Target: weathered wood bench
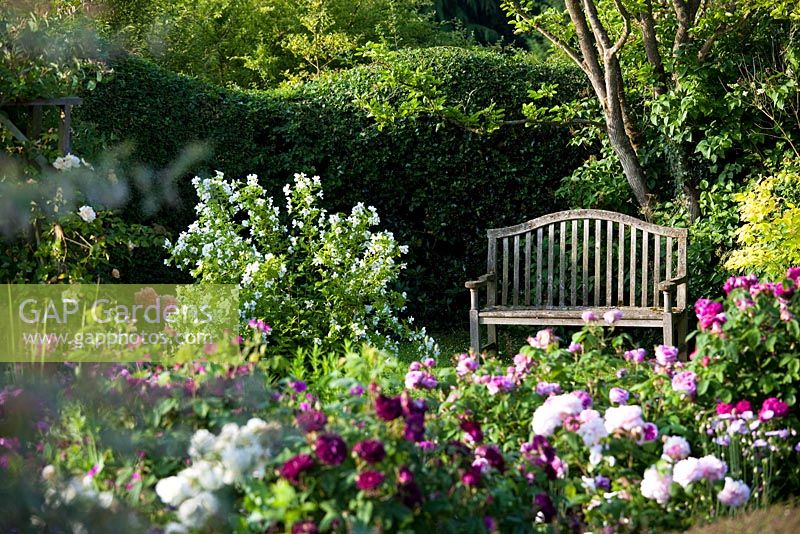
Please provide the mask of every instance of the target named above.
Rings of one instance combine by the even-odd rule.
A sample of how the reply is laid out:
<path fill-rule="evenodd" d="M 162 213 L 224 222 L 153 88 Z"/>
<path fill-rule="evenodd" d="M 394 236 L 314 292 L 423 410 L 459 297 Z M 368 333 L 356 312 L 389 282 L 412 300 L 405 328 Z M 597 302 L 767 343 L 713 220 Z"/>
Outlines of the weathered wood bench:
<path fill-rule="evenodd" d="M 487 274 L 465 284 L 471 293 L 470 327 L 471 349 L 480 352 L 480 325 L 487 325 L 488 345 L 496 345 L 496 325 L 583 325 L 583 312 L 592 311 L 600 318 L 608 309 L 620 309 L 623 318 L 614 324 L 621 326 L 663 328 L 664 343 L 684 348 L 687 323 L 687 229 L 655 225 L 620 213 L 598 210 L 573 210 L 549 214 L 515 226 L 488 230 Z M 486 288 L 486 306 L 479 305 L 480 288 Z"/>

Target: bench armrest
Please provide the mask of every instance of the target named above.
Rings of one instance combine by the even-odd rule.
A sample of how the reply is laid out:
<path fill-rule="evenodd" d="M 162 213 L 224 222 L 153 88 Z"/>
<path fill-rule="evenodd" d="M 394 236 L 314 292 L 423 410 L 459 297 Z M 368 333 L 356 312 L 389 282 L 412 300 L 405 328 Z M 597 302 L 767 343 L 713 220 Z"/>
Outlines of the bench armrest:
<path fill-rule="evenodd" d="M 687 283 L 687 278 L 686 274 L 681 276 L 665 281 L 659 283 L 658 286 L 659 291 L 664 292 L 670 291 L 679 285 Z"/>
<path fill-rule="evenodd" d="M 477 280 L 464 282 L 467 289 L 477 289 L 486 286 L 490 281 L 494 281 L 495 277 L 495 273 L 488 273 L 479 277 Z"/>

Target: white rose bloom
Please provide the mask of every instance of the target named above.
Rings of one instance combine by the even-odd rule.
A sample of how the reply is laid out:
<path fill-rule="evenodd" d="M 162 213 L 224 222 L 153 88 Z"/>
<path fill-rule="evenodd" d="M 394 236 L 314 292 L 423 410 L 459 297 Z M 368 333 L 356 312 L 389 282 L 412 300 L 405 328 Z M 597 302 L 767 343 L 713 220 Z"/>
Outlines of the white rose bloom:
<path fill-rule="evenodd" d="M 625 405 L 621 406 L 608 408 L 605 413 L 605 427 L 609 433 L 613 433 L 618 430 L 631 431 L 644 425 L 642 418 L 642 411 L 640 406 L 636 405 Z"/>
<path fill-rule="evenodd" d="M 670 497 L 669 489 L 672 482 L 672 477 L 668 474 L 660 474 L 654 466 L 649 468 L 645 471 L 643 479 L 640 486 L 641 493 L 646 498 L 656 500 L 659 504 L 663 505 L 667 503 Z"/>
<path fill-rule="evenodd" d="M 221 465 L 204 460 L 197 462 L 189 468 L 183 470 L 179 476 L 187 479 L 192 486 L 195 481 L 203 489 L 209 491 L 215 491 L 223 486 L 223 481 L 224 471 Z"/>
<path fill-rule="evenodd" d="M 191 438 L 189 450 L 189 455 L 193 458 L 199 458 L 204 456 L 213 450 L 216 438 L 213 434 L 206 429 L 199 429 Z"/>
<path fill-rule="evenodd" d="M 155 487 L 156 492 L 160 499 L 165 503 L 174 506 L 178 506 L 191 495 L 191 489 L 189 483 L 185 478 L 176 476 L 172 476 L 159 480 Z"/>
<path fill-rule="evenodd" d="M 593 446 L 600 442 L 601 439 L 609 435 L 605 426 L 603 418 L 596 417 L 581 425 L 577 432 L 587 446 Z"/>
<path fill-rule="evenodd" d="M 164 530 L 164 534 L 188 534 L 188 528 L 180 523 L 175 522 L 171 522 L 166 525 Z"/>
<path fill-rule="evenodd" d="M 54 466 L 52 465 L 48 465 L 43 468 L 41 475 L 44 480 L 48 480 L 48 481 L 54 478 L 56 474 L 56 470 Z"/>
<path fill-rule="evenodd" d="M 88 223 L 92 223 L 96 218 L 96 212 L 91 206 L 85 205 L 79 208 L 78 213 L 82 220 Z"/>
<path fill-rule="evenodd" d="M 693 457 L 691 457 L 680 461 L 674 466 L 673 473 L 673 480 L 685 488 L 689 486 L 692 483 L 703 478 L 703 472 L 698 459 Z"/>
<path fill-rule="evenodd" d="M 204 492 L 183 502 L 178 509 L 177 515 L 181 522 L 189 528 L 200 528 L 219 510 L 219 503 L 216 497 L 212 493 Z"/>

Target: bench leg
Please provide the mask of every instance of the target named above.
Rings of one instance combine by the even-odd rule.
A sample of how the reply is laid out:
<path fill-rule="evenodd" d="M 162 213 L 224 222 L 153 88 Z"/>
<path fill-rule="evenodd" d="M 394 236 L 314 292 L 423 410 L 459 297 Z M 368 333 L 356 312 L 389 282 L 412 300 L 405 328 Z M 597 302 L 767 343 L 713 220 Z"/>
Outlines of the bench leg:
<path fill-rule="evenodd" d="M 496 325 L 487 325 L 487 332 L 488 344 L 496 348 L 497 342 Z"/>
<path fill-rule="evenodd" d="M 674 329 L 675 325 L 674 316 L 672 313 L 665 313 L 663 320 L 663 345 L 676 346 Z"/>
<path fill-rule="evenodd" d="M 480 344 L 480 338 L 478 310 L 470 310 L 470 348 L 475 354 L 479 353 L 481 349 Z"/>
<path fill-rule="evenodd" d="M 680 357 L 685 361 L 687 358 L 687 353 L 688 349 L 686 339 L 688 331 L 688 314 L 684 311 L 677 319 L 677 338 L 676 345 L 679 349 Z"/>

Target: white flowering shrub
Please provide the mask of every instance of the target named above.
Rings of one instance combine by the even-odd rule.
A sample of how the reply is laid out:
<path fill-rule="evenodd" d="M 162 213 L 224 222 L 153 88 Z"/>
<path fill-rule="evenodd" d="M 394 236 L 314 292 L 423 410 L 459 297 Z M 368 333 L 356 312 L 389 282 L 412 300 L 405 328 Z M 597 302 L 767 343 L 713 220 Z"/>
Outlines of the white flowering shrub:
<path fill-rule="evenodd" d="M 346 340 L 369 343 L 381 349 L 396 352 L 400 341 L 417 341 L 422 352 L 431 354 L 436 348 L 424 330 L 414 330 L 397 314 L 405 309 L 405 294 L 393 289 L 404 266 L 401 258 L 408 248 L 397 243 L 390 232 L 373 230 L 380 223 L 375 208 L 357 204 L 349 215 L 328 213 L 318 205 L 323 193 L 319 177 L 310 178 L 303 174 L 294 175 L 294 183 L 285 185 L 285 207 L 282 211 L 260 185 L 255 175 L 248 175 L 246 182 L 227 180 L 219 172 L 211 178 L 192 180 L 199 198 L 196 208 L 198 219 L 173 243 L 165 243 L 172 255 L 166 262 L 187 270 L 200 281 L 210 283 L 231 283 L 240 285 L 242 323 L 253 319 L 267 321 L 272 327 L 270 343 L 282 349 L 317 347 L 324 350 L 336 348 Z"/>

